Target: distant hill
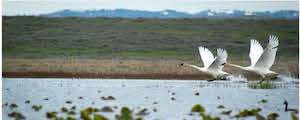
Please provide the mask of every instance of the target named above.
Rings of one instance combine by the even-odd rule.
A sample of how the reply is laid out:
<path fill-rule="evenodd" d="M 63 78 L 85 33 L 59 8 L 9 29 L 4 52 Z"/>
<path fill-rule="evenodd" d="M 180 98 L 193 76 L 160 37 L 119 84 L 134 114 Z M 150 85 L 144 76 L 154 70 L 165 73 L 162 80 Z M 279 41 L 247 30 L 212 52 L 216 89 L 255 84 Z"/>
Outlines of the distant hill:
<path fill-rule="evenodd" d="M 65 9 L 67 10 L 63 10 L 51 13 L 46 14 L 42 14 L 39 16 L 52 17 L 106 17 L 113 18 L 117 17 L 126 18 L 239 18 L 243 17 L 248 18 L 266 18 L 283 19 L 281 18 L 288 19 L 298 19 L 299 13 L 298 11 L 290 10 L 283 10 L 272 12 L 268 11 L 260 12 L 237 10 L 226 10 L 220 11 L 206 10 L 193 14 L 172 10 L 154 11 L 133 10 L 127 9 L 120 9 L 110 10 L 106 9 L 96 10 L 91 10 L 79 11 L 71 10 Z"/>

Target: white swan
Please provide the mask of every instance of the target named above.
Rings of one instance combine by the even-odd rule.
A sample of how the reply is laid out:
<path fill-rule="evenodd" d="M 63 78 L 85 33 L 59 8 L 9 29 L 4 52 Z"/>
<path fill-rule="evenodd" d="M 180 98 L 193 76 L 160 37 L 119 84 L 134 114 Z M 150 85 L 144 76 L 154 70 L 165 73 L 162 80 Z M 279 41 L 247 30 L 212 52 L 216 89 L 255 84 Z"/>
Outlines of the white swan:
<path fill-rule="evenodd" d="M 275 72 L 270 70 L 271 66 L 274 64 L 275 58 L 279 43 L 278 39 L 279 38 L 273 35 L 270 35 L 269 38 L 269 42 L 265 49 L 263 49 L 259 42 L 257 40 L 253 39 L 251 39 L 251 42 L 249 55 L 251 63 L 251 65 L 247 67 L 245 67 L 238 65 L 228 63 L 227 65 L 242 69 L 248 71 L 253 72 L 259 75 L 264 79 L 269 76 L 275 76 L 279 75 Z"/>
<path fill-rule="evenodd" d="M 206 48 L 201 46 L 199 47 L 198 47 L 201 59 L 202 59 L 204 66 L 205 67 L 199 67 L 195 65 L 184 63 L 180 64 L 183 66 L 186 66 L 194 68 L 200 71 L 201 72 L 211 75 L 214 79 L 223 79 L 229 74 L 223 71 L 223 68 L 226 63 L 227 59 L 227 53 L 225 49 L 218 48 L 217 51 L 217 55 L 215 58 L 214 55 Z"/>

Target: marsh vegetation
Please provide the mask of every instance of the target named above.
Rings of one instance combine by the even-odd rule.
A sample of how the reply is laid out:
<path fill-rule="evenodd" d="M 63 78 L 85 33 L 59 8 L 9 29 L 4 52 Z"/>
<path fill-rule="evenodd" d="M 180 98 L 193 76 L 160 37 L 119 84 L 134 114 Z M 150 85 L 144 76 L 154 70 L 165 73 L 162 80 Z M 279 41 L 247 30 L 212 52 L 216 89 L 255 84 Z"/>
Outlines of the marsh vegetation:
<path fill-rule="evenodd" d="M 9 77 L 17 76 L 22 77 L 56 77 L 72 76 L 76 77 L 137 78 L 163 78 L 168 79 L 172 78 L 179 79 L 205 79 L 206 75 L 198 75 L 197 71 L 187 69 L 179 70 L 178 65 L 183 62 L 199 64 L 200 59 L 196 48 L 201 45 L 210 48 L 226 48 L 230 57 L 229 62 L 244 65 L 248 65 L 248 50 L 250 38 L 254 38 L 260 41 L 265 41 L 270 33 L 279 36 L 280 44 L 275 65 L 272 69 L 278 72 L 284 72 L 288 71 L 297 77 L 298 75 L 298 20 L 246 19 L 139 19 L 103 18 L 78 18 L 74 17 L 64 18 L 50 18 L 27 16 L 3 16 L 3 66 L 4 76 Z M 234 73 L 239 70 L 235 70 L 228 69 Z M 132 74 L 141 74 L 141 76 L 130 75 Z M 181 73 L 187 75 L 182 77 Z M 161 76 L 155 73 L 161 73 Z"/>

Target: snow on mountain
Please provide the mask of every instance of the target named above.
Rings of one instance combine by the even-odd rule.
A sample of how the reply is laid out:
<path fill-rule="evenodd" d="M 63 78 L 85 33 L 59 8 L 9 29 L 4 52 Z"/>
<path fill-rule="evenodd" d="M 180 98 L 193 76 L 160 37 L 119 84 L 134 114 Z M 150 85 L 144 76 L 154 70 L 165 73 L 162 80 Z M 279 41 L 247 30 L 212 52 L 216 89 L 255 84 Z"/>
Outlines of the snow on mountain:
<path fill-rule="evenodd" d="M 112 10 L 108 9 L 102 9 L 98 10 L 87 10 L 83 11 L 67 10 L 63 10 L 47 14 L 43 14 L 39 16 L 52 17 L 111 17 L 132 18 L 203 18 L 208 17 L 227 18 L 246 17 L 267 18 L 275 18 L 294 19 L 298 19 L 299 13 L 298 11 L 290 10 L 283 10 L 271 12 L 270 11 L 258 12 L 253 11 L 235 10 L 230 10 L 226 9 L 222 10 L 205 10 L 192 14 L 173 10 L 153 11 L 138 10 L 122 9 L 116 9 Z"/>

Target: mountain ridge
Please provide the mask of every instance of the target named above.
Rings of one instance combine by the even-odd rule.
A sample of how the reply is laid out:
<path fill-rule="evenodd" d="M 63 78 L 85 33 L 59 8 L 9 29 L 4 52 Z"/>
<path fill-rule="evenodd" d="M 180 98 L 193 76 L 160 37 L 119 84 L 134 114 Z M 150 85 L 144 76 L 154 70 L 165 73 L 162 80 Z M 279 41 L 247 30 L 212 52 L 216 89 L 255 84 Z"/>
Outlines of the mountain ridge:
<path fill-rule="evenodd" d="M 229 10 L 219 11 L 209 10 L 211 9 L 201 11 L 193 14 L 190 13 L 177 11 L 168 9 L 159 11 L 134 10 L 128 9 L 110 9 L 88 10 L 84 10 L 80 11 L 76 10 L 65 9 L 63 10 L 57 11 L 52 13 L 44 14 L 39 15 L 39 16 L 50 17 L 103 17 L 114 18 L 118 17 L 123 18 L 234 18 L 243 17 L 274 18 L 294 19 L 298 19 L 299 13 L 298 11 L 294 10 L 280 10 L 272 12 L 268 11 L 256 12 L 256 11 L 234 10 Z"/>

